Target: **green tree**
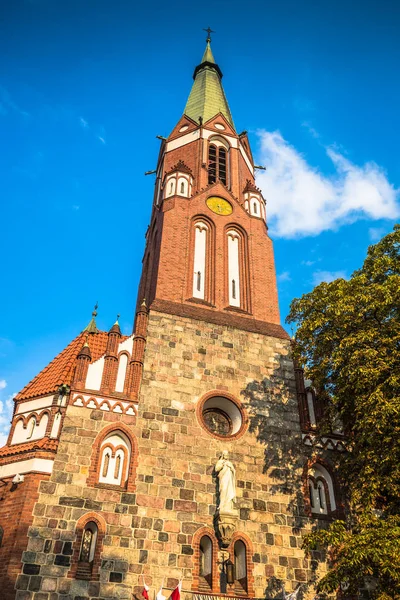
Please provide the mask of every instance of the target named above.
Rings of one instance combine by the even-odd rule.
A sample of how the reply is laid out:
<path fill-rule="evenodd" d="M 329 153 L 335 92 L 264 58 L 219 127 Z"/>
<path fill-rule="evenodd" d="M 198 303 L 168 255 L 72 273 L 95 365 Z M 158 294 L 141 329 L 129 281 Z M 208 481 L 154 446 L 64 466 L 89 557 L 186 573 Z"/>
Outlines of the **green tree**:
<path fill-rule="evenodd" d="M 337 458 L 342 483 L 348 502 L 348 518 L 344 521 L 336 521 L 327 528 L 314 531 L 305 538 L 304 548 L 308 551 L 322 546 L 328 549 L 331 558 L 329 572 L 318 583 L 318 591 L 334 592 L 343 580 L 351 583 L 350 593 L 363 586 L 365 576 L 372 576 L 378 585 L 374 595 L 381 599 L 400 598 L 400 225 L 395 225 L 394 230 L 370 248 L 362 268 L 354 272 L 349 280 L 338 279 L 330 283 L 321 283 L 311 292 L 292 302 L 287 322 L 297 324 L 295 352 L 331 415 L 335 414 L 341 419 L 348 441 L 349 451 Z"/>

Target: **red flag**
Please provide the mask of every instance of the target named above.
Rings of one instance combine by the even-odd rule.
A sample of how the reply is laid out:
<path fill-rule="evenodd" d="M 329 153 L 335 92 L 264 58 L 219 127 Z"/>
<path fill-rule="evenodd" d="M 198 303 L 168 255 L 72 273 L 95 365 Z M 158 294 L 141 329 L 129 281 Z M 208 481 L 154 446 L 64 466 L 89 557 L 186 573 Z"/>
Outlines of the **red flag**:
<path fill-rule="evenodd" d="M 144 583 L 143 592 L 142 590 L 142 595 L 145 600 L 149 600 L 149 597 L 148 592 L 150 588 Z"/>
<path fill-rule="evenodd" d="M 169 600 L 180 600 L 181 591 L 182 585 L 182 579 L 178 584 L 178 585 L 172 592 Z"/>

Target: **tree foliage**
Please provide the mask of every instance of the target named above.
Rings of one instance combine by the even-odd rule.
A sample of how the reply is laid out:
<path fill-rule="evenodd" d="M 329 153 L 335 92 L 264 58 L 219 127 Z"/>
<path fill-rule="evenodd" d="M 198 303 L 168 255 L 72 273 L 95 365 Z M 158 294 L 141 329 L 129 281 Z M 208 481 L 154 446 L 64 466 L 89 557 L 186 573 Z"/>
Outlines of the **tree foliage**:
<path fill-rule="evenodd" d="M 348 580 L 354 590 L 363 583 L 365 576 L 373 576 L 379 582 L 375 595 L 381 599 L 400 598 L 400 225 L 396 225 L 393 231 L 369 249 L 362 268 L 354 272 L 349 280 L 338 279 L 330 283 L 322 283 L 311 292 L 292 302 L 288 322 L 297 324 L 295 351 L 324 404 L 341 419 L 349 444 L 349 451 L 338 458 L 342 480 L 349 506 L 349 517 L 346 522 L 336 521 L 328 529 L 314 532 L 306 537 L 305 546 L 309 551 L 319 545 L 330 549 L 332 559 L 330 571 L 319 583 L 319 591 L 333 592 L 343 580 Z"/>

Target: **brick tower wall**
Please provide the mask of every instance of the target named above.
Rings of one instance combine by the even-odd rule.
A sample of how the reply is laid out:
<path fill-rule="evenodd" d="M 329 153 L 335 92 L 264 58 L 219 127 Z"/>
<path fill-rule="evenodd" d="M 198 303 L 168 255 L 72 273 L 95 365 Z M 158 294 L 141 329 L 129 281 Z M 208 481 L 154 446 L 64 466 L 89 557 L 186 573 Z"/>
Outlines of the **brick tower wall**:
<path fill-rule="evenodd" d="M 39 483 L 48 479 L 48 475 L 33 473 L 24 475 L 24 482 L 18 485 L 12 484 L 12 478 L 5 479 L 0 490 L 0 524 L 3 530 L 2 541 L 0 548 L 0 572 L 1 590 L 0 597 L 4 600 L 14 600 L 16 592 L 14 587 L 17 577 L 21 570 L 21 563 L 22 553 L 26 550 L 28 530 L 33 520 L 33 510 L 39 495 Z"/>

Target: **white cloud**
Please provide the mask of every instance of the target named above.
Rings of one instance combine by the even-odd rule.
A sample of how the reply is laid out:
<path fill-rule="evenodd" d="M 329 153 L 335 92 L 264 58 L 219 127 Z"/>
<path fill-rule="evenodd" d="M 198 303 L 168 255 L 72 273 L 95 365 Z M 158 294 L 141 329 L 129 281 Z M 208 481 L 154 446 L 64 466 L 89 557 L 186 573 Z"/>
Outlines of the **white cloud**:
<path fill-rule="evenodd" d="M 301 264 L 306 266 L 310 266 L 314 265 L 316 261 L 308 260 L 305 260 L 301 261 Z"/>
<path fill-rule="evenodd" d="M 101 136 L 97 136 L 100 142 L 104 144 L 106 144 L 106 143 L 105 139 Z"/>
<path fill-rule="evenodd" d="M 318 285 L 323 282 L 329 283 L 339 278 L 347 279 L 347 274 L 343 271 L 332 271 L 318 270 L 313 273 L 312 278 L 312 282 L 314 286 Z"/>
<path fill-rule="evenodd" d="M 72 205 L 72 210 L 77 211 L 81 208 L 80 207 L 79 205 Z"/>
<path fill-rule="evenodd" d="M 85 129 L 87 129 L 89 126 L 88 121 L 86 120 L 82 117 L 80 117 L 80 125 Z"/>
<path fill-rule="evenodd" d="M 5 379 L 0 379 L 0 390 L 5 389 L 7 387 L 7 383 Z"/>
<path fill-rule="evenodd" d="M 277 275 L 277 279 L 279 282 L 290 281 L 291 279 L 290 273 L 287 271 L 285 271 Z"/>
<path fill-rule="evenodd" d="M 278 131 L 272 132 L 261 130 L 259 134 L 261 142 L 261 154 L 259 161 L 266 166 L 266 170 L 257 176 L 257 183 L 262 189 L 267 201 L 267 218 L 272 234 L 278 237 L 291 238 L 317 235 L 326 230 L 334 230 L 344 223 L 351 223 L 362 218 L 376 219 L 395 218 L 400 214 L 399 193 L 388 180 L 383 169 L 373 162 L 357 166 L 333 148 L 325 148 L 325 152 L 332 162 L 335 170 L 332 175 L 325 175 L 317 168 L 312 167 L 300 152 L 286 141 Z"/>

